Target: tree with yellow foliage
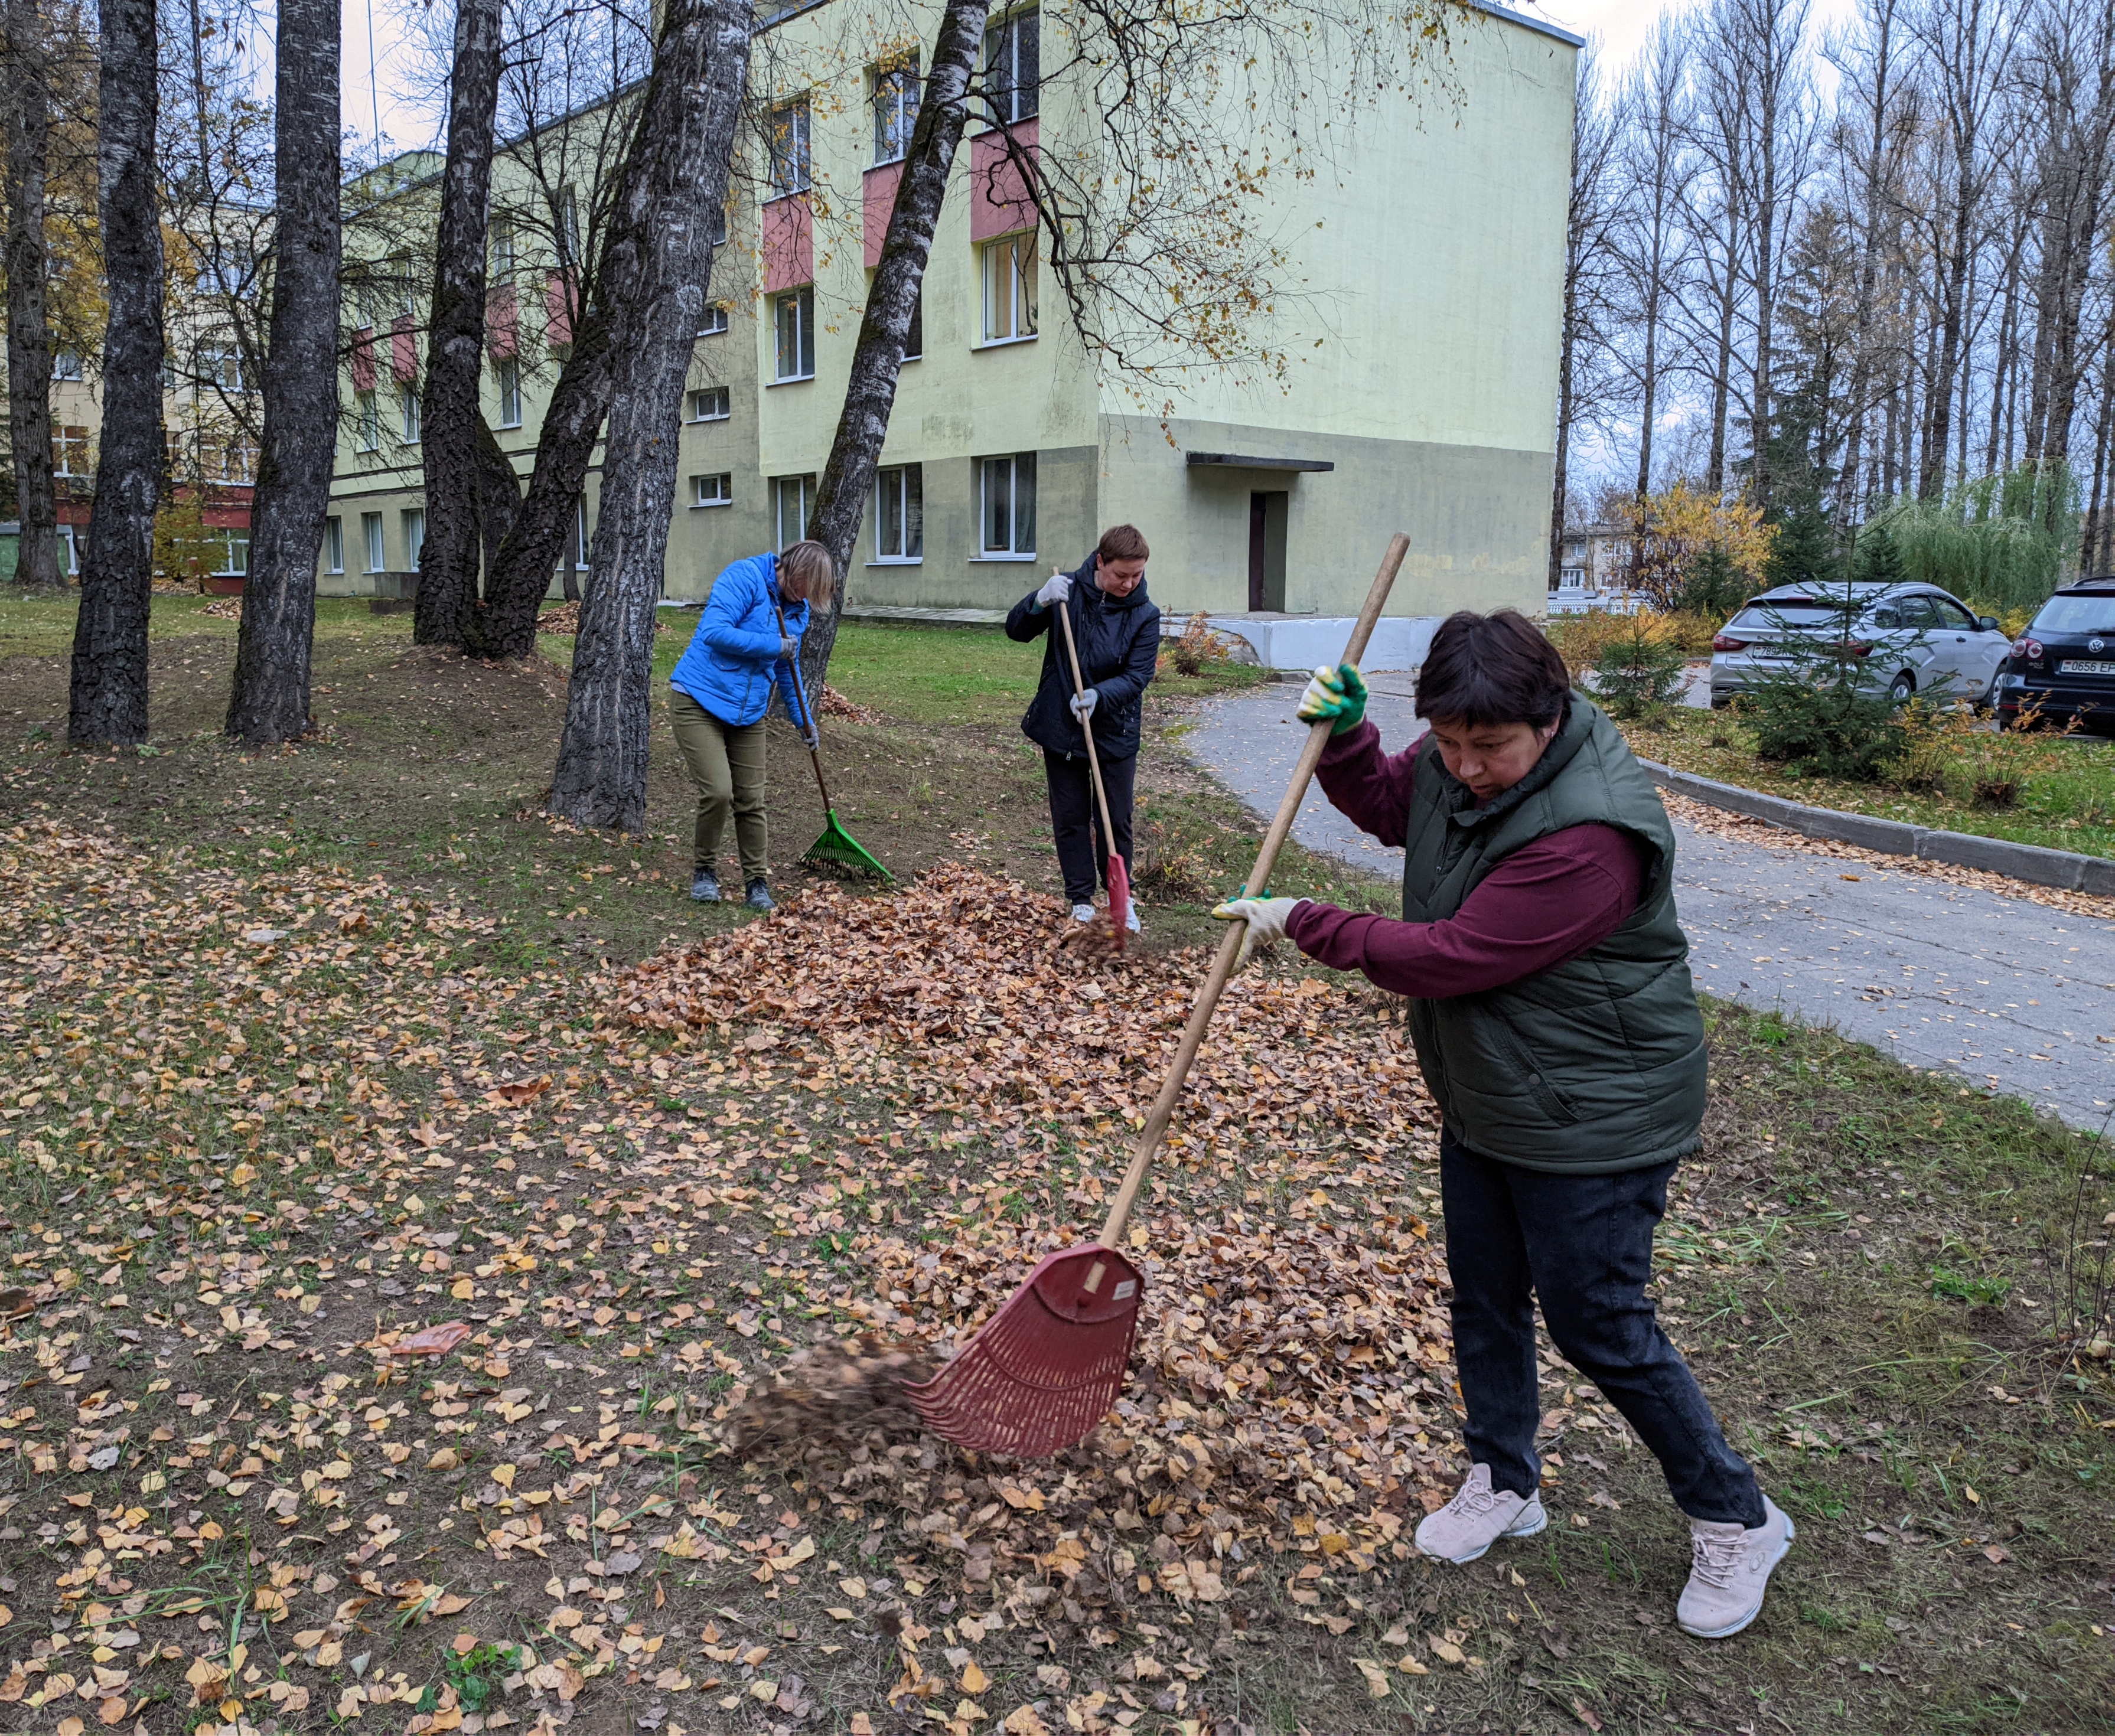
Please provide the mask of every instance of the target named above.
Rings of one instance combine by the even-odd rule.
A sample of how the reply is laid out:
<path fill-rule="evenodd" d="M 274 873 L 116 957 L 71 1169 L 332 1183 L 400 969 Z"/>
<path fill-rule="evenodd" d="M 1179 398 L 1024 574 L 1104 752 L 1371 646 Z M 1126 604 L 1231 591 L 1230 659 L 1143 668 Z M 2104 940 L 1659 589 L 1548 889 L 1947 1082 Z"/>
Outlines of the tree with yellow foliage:
<path fill-rule="evenodd" d="M 1677 607 L 1682 589 L 1695 563 L 1714 545 L 1723 550 L 1734 570 L 1751 582 L 1759 575 L 1773 535 L 1773 527 L 1763 522 L 1762 508 L 1744 498 L 1725 499 L 1681 481 L 1656 493 L 1630 496 L 1620 506 L 1620 516 L 1631 526 L 1627 583 L 1653 609 L 1665 611 Z"/>

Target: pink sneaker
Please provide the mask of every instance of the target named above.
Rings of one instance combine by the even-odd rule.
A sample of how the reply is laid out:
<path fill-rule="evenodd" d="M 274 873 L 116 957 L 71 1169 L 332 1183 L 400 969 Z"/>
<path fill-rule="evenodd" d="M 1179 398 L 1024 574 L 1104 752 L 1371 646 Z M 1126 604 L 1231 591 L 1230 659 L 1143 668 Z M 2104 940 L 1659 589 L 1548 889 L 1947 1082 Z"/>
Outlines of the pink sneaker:
<path fill-rule="evenodd" d="M 1765 1497 L 1764 1523 L 1749 1529 L 1735 1522 L 1692 1521 L 1692 1572 L 1677 1605 L 1680 1628 L 1693 1636 L 1710 1638 L 1727 1638 L 1747 1627 L 1759 1613 L 1771 1571 L 1787 1554 L 1796 1532 L 1788 1516 Z"/>
<path fill-rule="evenodd" d="M 1417 1548 L 1425 1554 L 1461 1565 L 1480 1559 L 1500 1537 L 1525 1537 L 1542 1532 L 1548 1523 L 1537 1492 L 1526 1498 L 1493 1489 L 1489 1465 L 1478 1463 L 1452 1500 L 1421 1521 L 1414 1536 Z"/>

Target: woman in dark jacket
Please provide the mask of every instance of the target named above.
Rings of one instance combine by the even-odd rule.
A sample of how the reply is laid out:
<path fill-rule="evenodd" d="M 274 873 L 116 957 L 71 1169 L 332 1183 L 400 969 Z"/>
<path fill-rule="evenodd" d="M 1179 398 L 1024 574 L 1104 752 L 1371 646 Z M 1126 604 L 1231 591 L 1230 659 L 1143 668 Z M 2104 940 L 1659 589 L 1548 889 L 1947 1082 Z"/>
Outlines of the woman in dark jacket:
<path fill-rule="evenodd" d="M 1617 1408 L 1658 1458 L 1692 1529 L 1692 1572 L 1677 1605 L 1679 1624 L 1697 1637 L 1724 1638 L 1752 1622 L 1794 1528 L 1727 1444 L 1705 1398 L 1645 1298 L 1654 1232 L 1677 1161 L 1699 1147 L 1707 1073 L 1702 1024 L 1672 892 L 1674 838 L 1660 800 L 1617 730 L 1570 684 L 1560 655 L 1523 616 L 1503 609 L 1489 617 L 1457 612 L 1437 632 L 1419 678 L 1415 708 L 1431 731 L 1406 752 L 1389 757 L 1363 714 L 1366 689 L 1353 666 L 1317 671 L 1298 715 L 1334 725 L 1319 772 L 1329 800 L 1369 832 L 1406 850 L 1402 921 L 1293 898 L 1237 899 L 1213 914 L 1248 923 L 1241 960 L 1258 943 L 1287 936 L 1308 955 L 1406 996 L 1420 1070 L 1443 1120 L 1439 1156 L 1456 1352 L 1471 1474 L 1453 1500 L 1417 1528 L 1423 1551 L 1460 1564 L 1479 1559 L 1495 1541 L 1542 1530 L 1535 1301 L 1558 1348 Z"/>
<path fill-rule="evenodd" d="M 1108 842 L 1102 837 L 1090 784 L 1083 722 L 1092 727 L 1118 854 L 1131 867 L 1135 757 L 1140 745 L 1143 691 L 1154 674 L 1158 653 L 1160 612 L 1148 597 L 1144 579 L 1149 547 L 1138 529 L 1126 524 L 1106 531 L 1093 554 L 1071 575 L 1059 573 L 1014 607 L 1005 625 L 1008 636 L 1024 644 L 1048 633 L 1039 684 L 1021 727 L 1043 749 L 1056 847 L 1072 918 L 1083 923 L 1092 920 L 1097 879 L 1105 879 Z M 1060 628 L 1053 622 L 1053 610 L 1069 610 L 1085 691 L 1076 695 Z M 1133 932 L 1140 928 L 1135 903 L 1127 925 Z"/>

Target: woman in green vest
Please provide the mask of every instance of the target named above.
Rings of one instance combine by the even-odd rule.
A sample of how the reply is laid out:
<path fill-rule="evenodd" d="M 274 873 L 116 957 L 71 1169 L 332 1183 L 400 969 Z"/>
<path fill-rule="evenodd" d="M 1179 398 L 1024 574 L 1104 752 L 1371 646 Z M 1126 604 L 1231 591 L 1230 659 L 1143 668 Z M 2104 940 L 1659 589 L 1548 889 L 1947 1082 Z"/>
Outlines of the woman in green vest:
<path fill-rule="evenodd" d="M 1455 1344 L 1471 1472 L 1454 1499 L 1417 1528 L 1421 1550 L 1459 1564 L 1480 1559 L 1496 1541 L 1542 1531 L 1535 1301 L 1558 1348 L 1618 1409 L 1655 1454 L 1692 1529 L 1692 1572 L 1677 1609 L 1681 1626 L 1698 1637 L 1724 1638 L 1751 1623 L 1794 1528 L 1727 1444 L 1707 1401 L 1645 1298 L 1654 1233 L 1677 1162 L 1700 1146 L 1707 1070 L 1702 1025 L 1672 895 L 1673 834 L 1657 794 L 1612 722 L 1571 685 L 1561 657 L 1531 622 L 1506 610 L 1452 615 L 1437 632 L 1417 682 L 1416 712 L 1431 726 L 1424 740 L 1392 757 L 1363 715 L 1367 689 L 1352 665 L 1316 671 L 1298 715 L 1333 723 L 1319 776 L 1331 803 L 1383 843 L 1406 849 L 1402 921 L 1296 898 L 1240 899 L 1213 913 L 1247 924 L 1240 962 L 1258 945 L 1288 937 L 1308 955 L 1406 996 L 1422 1074 L 1443 1118 L 1440 1154 Z"/>

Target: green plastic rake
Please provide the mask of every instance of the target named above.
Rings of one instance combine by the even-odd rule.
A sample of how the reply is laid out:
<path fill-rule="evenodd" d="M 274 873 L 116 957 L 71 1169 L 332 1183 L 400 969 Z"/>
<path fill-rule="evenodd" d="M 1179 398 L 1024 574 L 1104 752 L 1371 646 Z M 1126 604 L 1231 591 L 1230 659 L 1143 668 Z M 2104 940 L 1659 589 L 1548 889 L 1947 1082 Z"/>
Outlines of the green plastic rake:
<path fill-rule="evenodd" d="M 886 867 L 854 838 L 837 818 L 828 788 L 819 757 L 819 721 L 806 699 L 797 656 L 789 659 L 800 711 L 810 739 L 811 764 L 825 811 L 827 822 L 823 833 L 803 855 L 801 860 L 869 874 L 892 882 L 894 877 Z M 781 638 L 786 637 L 782 609 L 778 611 Z"/>

